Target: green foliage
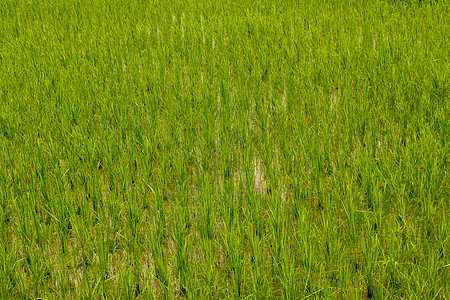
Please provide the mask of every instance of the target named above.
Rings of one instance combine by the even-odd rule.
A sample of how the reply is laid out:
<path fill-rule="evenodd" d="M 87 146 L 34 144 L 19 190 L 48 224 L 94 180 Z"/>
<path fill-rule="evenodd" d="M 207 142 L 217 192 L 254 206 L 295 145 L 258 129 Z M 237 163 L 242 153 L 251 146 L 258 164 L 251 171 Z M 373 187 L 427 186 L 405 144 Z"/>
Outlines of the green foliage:
<path fill-rule="evenodd" d="M 53 1 L 4 0 L 0 8 L 0 239 L 0 298 L 189 298 L 295 299 L 310 298 L 445 298 L 450 292 L 449 76 L 448 4 L 444 1 L 289 1 L 274 0 L 164 1 L 73 0 Z"/>

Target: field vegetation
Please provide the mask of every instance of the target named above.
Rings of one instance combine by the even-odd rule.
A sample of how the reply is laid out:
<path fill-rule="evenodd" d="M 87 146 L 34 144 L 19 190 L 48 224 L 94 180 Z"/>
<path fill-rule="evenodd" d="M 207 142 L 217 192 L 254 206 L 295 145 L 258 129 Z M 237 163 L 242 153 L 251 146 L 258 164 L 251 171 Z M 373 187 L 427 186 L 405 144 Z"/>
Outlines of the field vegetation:
<path fill-rule="evenodd" d="M 1 0 L 0 13 L 0 298 L 125 299 L 133 298 L 198 299 L 266 299 L 365 298 L 450 299 L 450 196 L 449 5 L 447 1 L 173 0 L 91 0 Z"/>

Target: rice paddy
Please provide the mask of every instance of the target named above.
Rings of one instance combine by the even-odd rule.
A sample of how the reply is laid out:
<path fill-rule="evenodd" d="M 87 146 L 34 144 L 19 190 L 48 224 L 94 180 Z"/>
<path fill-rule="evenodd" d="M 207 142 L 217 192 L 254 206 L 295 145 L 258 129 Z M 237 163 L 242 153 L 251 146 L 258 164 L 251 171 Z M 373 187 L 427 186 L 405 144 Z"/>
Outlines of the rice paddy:
<path fill-rule="evenodd" d="M 323 299 L 450 299 L 450 195 L 449 6 L 447 1 L 320 1 L 242 0 L 158 1 L 78 0 L 56 1 L 3 0 L 0 6 L 0 278 L 0 299 L 67 299 Z"/>

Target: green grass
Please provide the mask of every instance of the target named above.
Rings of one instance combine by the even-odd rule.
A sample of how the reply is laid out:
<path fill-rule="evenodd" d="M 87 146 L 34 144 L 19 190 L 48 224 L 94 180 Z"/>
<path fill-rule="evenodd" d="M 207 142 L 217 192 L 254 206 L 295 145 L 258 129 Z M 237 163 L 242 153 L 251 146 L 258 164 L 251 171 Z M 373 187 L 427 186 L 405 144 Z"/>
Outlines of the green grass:
<path fill-rule="evenodd" d="M 448 1 L 320 1 L 242 0 L 158 1 L 80 0 L 54 1 L 4 0 L 0 5 L 0 291 L 0 298 L 113 298 L 264 299 L 365 298 L 450 299 L 450 192 L 449 9 Z"/>

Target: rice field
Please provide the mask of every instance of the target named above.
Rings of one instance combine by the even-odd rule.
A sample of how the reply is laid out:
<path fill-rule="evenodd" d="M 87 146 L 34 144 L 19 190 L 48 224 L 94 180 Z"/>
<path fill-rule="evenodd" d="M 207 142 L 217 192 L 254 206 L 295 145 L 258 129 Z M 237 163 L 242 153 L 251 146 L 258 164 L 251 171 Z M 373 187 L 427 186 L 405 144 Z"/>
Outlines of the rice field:
<path fill-rule="evenodd" d="M 0 299 L 350 299 L 450 299 L 450 103 L 449 94 L 450 59 L 449 1 L 426 1 L 184 0 L 165 1 L 149 0 L 2 0 L 0 7 L 0 241 Z"/>

